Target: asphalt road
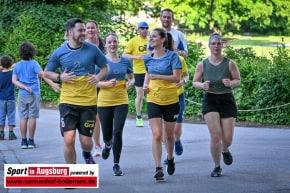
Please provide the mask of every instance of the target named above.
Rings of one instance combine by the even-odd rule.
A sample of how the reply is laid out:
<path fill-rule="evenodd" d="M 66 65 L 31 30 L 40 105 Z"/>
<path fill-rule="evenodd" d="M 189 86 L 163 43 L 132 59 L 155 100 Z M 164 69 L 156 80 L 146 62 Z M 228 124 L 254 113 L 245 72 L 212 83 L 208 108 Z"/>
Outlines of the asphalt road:
<path fill-rule="evenodd" d="M 65 192 L 82 193 L 167 193 L 290 193 L 290 128 L 260 128 L 236 127 L 234 139 L 231 149 L 234 160 L 233 164 L 229 166 L 222 164 L 223 172 L 223 176 L 219 178 L 215 178 L 209 177 L 214 165 L 210 155 L 209 146 L 209 135 L 206 125 L 202 124 L 198 124 L 184 123 L 183 128 L 182 140 L 184 147 L 184 152 L 182 156 L 175 156 L 176 166 L 176 173 L 172 176 L 165 175 L 166 182 L 157 183 L 153 177 L 155 169 L 151 148 L 151 143 L 152 135 L 147 121 L 145 121 L 145 126 L 142 128 L 135 127 L 135 120 L 127 118 L 123 136 L 123 147 L 120 164 L 125 176 L 118 177 L 113 175 L 112 166 L 113 166 L 112 153 L 108 160 L 103 160 L 99 157 L 95 158 L 100 168 L 100 185 L 99 189 L 59 189 L 55 188 L 51 189 L 3 189 L 3 164 L 8 163 L 13 164 L 17 163 L 22 164 L 64 164 L 62 140 L 58 126 L 59 120 L 59 115 L 57 110 L 41 109 L 40 118 L 37 123 L 37 127 L 35 141 L 37 148 L 24 150 L 20 148 L 20 134 L 18 125 L 15 130 L 19 139 L 13 141 L 5 140 L 0 142 L 0 189 L 0 193 L 61 193 Z M 79 143 L 77 141 L 77 163 L 84 163 L 81 152 Z"/>

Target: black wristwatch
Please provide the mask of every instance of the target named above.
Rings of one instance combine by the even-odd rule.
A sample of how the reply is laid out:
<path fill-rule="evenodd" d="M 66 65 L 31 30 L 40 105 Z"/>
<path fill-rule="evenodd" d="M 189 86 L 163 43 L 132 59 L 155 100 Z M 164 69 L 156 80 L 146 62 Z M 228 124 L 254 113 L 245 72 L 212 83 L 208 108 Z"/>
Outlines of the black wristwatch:
<path fill-rule="evenodd" d="M 57 81 L 61 82 L 60 74 L 58 74 L 57 77 Z"/>

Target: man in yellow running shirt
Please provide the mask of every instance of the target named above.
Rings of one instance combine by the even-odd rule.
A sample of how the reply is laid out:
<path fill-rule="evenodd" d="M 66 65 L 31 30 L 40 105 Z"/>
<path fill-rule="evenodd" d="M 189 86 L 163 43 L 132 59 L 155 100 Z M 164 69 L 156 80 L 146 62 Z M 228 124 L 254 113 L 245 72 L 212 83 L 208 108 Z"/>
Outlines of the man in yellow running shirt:
<path fill-rule="evenodd" d="M 134 37 L 130 40 L 125 48 L 123 55 L 123 56 L 128 58 L 132 60 L 134 76 L 135 77 L 136 99 L 135 98 L 136 118 L 136 126 L 139 127 L 143 127 L 143 121 L 141 113 L 142 109 L 143 99 L 144 95 L 143 86 L 145 74 L 146 72 L 144 62 L 144 57 L 147 53 L 147 48 L 148 38 L 147 40 L 149 25 L 145 22 L 143 21 L 138 24 L 138 31 L 139 35 Z"/>

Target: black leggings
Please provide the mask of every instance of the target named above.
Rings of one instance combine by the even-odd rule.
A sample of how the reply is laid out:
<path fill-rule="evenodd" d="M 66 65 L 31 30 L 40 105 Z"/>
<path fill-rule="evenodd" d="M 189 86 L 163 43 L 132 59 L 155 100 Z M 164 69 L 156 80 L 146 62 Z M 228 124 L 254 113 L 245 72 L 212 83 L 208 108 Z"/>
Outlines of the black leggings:
<path fill-rule="evenodd" d="M 106 145 L 113 145 L 114 164 L 115 163 L 119 163 L 122 147 L 122 136 L 123 130 L 127 116 L 128 112 L 128 104 L 124 104 L 122 105 L 106 107 L 98 107 L 98 113 L 100 121 L 103 134 L 103 140 Z"/>

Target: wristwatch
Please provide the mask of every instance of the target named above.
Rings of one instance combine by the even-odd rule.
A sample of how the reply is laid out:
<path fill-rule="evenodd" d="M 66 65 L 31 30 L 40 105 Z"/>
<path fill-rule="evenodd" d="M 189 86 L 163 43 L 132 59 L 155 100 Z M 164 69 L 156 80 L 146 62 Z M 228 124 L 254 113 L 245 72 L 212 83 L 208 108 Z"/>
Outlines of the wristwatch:
<path fill-rule="evenodd" d="M 61 82 L 59 81 L 61 81 L 60 74 L 58 74 L 57 77 L 57 81 Z"/>

